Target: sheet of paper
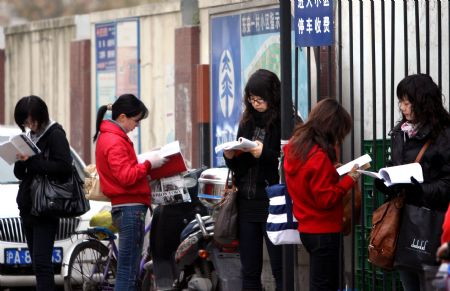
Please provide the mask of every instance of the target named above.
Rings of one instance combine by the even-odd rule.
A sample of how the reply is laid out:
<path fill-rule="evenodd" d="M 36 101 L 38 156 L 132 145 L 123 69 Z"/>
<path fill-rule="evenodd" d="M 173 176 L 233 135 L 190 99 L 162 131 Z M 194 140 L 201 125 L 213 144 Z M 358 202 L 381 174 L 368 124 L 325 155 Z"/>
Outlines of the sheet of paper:
<path fill-rule="evenodd" d="M 241 136 L 238 140 L 224 143 L 216 146 L 215 148 L 215 152 L 216 154 L 223 150 L 232 150 L 230 149 L 236 150 L 252 148 L 257 146 L 257 143 L 255 142 L 242 137 Z"/>
<path fill-rule="evenodd" d="M 371 177 L 376 178 L 382 179 L 381 175 L 379 173 L 375 172 L 368 171 L 364 170 L 357 170 L 359 173 L 364 174 Z"/>
<path fill-rule="evenodd" d="M 337 171 L 339 175 L 343 175 L 351 171 L 351 170 L 355 164 L 362 166 L 366 164 L 371 162 L 372 160 L 370 156 L 371 155 L 366 154 L 362 156 L 354 160 L 353 160 L 338 168 L 337 167 Z"/>
<path fill-rule="evenodd" d="M 413 176 L 419 183 L 423 183 L 423 172 L 420 163 L 411 163 L 409 164 L 401 165 L 392 167 L 382 168 L 379 172 L 385 181 L 385 184 L 388 186 L 395 184 L 406 183 L 412 183 L 411 176 Z"/>

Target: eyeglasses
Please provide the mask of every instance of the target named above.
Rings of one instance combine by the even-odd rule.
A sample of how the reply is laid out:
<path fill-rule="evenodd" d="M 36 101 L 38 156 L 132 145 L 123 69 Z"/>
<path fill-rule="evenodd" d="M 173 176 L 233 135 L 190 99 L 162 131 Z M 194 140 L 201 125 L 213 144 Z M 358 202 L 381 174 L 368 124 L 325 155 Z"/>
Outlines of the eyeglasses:
<path fill-rule="evenodd" d="M 28 127 L 29 128 L 35 124 L 36 122 L 31 119 L 31 117 L 27 117 L 27 119 L 23 122 L 22 126 L 24 127 Z"/>
<path fill-rule="evenodd" d="M 249 103 L 253 103 L 260 104 L 264 102 L 265 102 L 265 100 L 261 98 L 257 97 L 252 97 L 254 96 L 250 97 L 247 99 Z"/>

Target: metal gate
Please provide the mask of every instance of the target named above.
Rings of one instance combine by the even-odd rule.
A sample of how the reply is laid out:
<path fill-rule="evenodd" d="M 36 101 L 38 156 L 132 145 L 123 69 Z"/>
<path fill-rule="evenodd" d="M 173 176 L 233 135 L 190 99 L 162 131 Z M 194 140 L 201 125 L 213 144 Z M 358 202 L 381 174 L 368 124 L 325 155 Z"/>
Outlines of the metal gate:
<path fill-rule="evenodd" d="M 402 1 L 386 0 L 334 0 L 335 14 L 335 46 L 324 47 L 295 48 L 295 60 L 289 60 L 290 46 L 284 45 L 290 39 L 286 32 L 290 31 L 290 9 L 288 1 L 280 1 L 280 13 L 282 18 L 281 37 L 282 87 L 284 108 L 289 108 L 290 102 L 288 96 L 294 100 L 294 104 L 299 104 L 299 98 L 306 98 L 309 110 L 319 100 L 326 97 L 336 97 L 352 115 L 354 122 L 353 130 L 342 146 L 341 157 L 343 161 L 348 161 L 365 153 L 371 153 L 373 161 L 371 169 L 377 170 L 385 165 L 390 153 L 388 135 L 390 130 L 400 118 L 395 91 L 398 82 L 406 76 L 415 73 L 428 73 L 442 90 L 448 108 L 450 68 L 449 64 L 450 56 L 449 42 L 450 36 L 450 1 L 430 0 L 406 0 Z M 367 263 L 367 238 L 370 229 L 372 212 L 383 202 L 384 197 L 373 188 L 373 179 L 361 177 L 362 191 L 361 224 L 353 225 L 351 237 L 344 237 L 341 274 L 341 291 L 345 288 L 363 290 L 402 290 L 397 272 L 385 272 Z M 300 70 L 290 77 L 289 62 L 295 62 L 294 67 L 298 68 L 299 54 L 305 54 L 307 61 L 307 96 L 299 96 L 298 90 L 290 90 L 293 81 L 295 89 L 300 75 Z M 287 139 L 292 129 L 288 123 L 283 136 Z"/>

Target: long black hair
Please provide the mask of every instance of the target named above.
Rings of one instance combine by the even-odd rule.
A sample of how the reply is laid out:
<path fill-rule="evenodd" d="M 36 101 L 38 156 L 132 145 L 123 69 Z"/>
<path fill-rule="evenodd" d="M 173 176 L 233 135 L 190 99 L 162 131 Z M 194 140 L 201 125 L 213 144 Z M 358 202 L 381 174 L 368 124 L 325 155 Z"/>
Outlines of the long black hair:
<path fill-rule="evenodd" d="M 34 95 L 30 95 L 21 98 L 17 103 L 15 107 L 14 114 L 14 118 L 16 123 L 23 132 L 25 132 L 25 128 L 24 124 L 29 116 L 33 121 L 37 122 L 39 129 L 49 124 L 49 120 L 50 122 L 48 108 L 45 102 L 39 97 Z"/>
<path fill-rule="evenodd" d="M 430 76 L 426 74 L 416 74 L 405 77 L 398 85 L 396 92 L 399 102 L 406 99 L 411 103 L 413 116 L 413 123 L 424 125 L 429 124 L 432 129 L 431 138 L 434 139 L 442 132 L 444 128 L 450 126 L 450 115 L 443 105 L 443 97 L 440 89 Z M 402 113 L 401 123 L 406 121 L 405 117 Z"/>
<path fill-rule="evenodd" d="M 123 94 L 113 103 L 111 107 L 112 113 L 112 119 L 115 120 L 122 114 L 130 118 L 133 117 L 138 117 L 138 121 L 145 119 L 148 115 L 148 110 L 142 101 L 132 94 Z M 107 105 L 103 105 L 98 109 L 96 123 L 96 131 L 93 140 L 95 142 L 98 136 L 100 129 L 100 125 L 104 118 L 105 113 L 109 109 Z"/>
<path fill-rule="evenodd" d="M 248 122 L 253 122 L 254 116 L 257 111 L 256 111 L 248 100 L 252 95 L 261 97 L 268 104 L 266 129 L 274 128 L 280 124 L 280 111 L 281 89 L 280 81 L 276 74 L 268 70 L 263 69 L 259 69 L 251 75 L 245 87 L 243 100 L 245 108 L 241 122 L 242 125 Z M 281 130 L 278 127 L 277 130 Z"/>

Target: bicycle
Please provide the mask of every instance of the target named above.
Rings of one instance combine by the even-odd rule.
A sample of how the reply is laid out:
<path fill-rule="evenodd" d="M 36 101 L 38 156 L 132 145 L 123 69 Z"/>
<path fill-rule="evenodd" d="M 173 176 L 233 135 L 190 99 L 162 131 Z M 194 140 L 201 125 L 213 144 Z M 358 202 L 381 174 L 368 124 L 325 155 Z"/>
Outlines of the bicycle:
<path fill-rule="evenodd" d="M 113 291 L 114 289 L 117 267 L 118 248 L 114 240 L 118 237 L 112 231 L 105 227 L 93 227 L 86 230 L 76 232 L 77 234 L 86 236 L 86 240 L 76 246 L 70 258 L 68 266 L 68 274 L 64 279 L 64 287 L 65 291 L 92 291 L 96 290 L 109 291 Z M 144 264 L 151 259 L 145 251 L 141 256 L 140 271 L 141 279 L 145 273 Z M 145 228 L 145 235 L 150 231 L 151 222 Z"/>

